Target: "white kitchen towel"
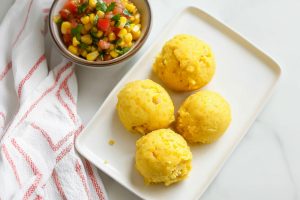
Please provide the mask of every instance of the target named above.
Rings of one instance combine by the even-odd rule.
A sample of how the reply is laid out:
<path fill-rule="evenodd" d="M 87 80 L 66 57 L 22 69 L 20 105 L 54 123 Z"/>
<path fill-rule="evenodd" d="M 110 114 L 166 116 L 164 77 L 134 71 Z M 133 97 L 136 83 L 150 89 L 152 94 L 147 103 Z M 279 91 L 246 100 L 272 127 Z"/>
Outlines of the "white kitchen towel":
<path fill-rule="evenodd" d="M 47 35 L 47 16 L 52 0 L 16 0 L 14 4 L 9 10 L 0 26 L 0 47 L 1 51 L 0 58 L 0 200 L 13 199 L 81 199 L 108 199 L 97 171 L 88 161 L 80 157 L 74 148 L 74 141 L 84 128 L 77 114 L 76 106 L 77 98 L 77 83 L 73 65 L 58 54 L 56 48 L 45 48 L 45 42 L 49 42 Z M 50 66 L 56 66 L 50 72 Z"/>

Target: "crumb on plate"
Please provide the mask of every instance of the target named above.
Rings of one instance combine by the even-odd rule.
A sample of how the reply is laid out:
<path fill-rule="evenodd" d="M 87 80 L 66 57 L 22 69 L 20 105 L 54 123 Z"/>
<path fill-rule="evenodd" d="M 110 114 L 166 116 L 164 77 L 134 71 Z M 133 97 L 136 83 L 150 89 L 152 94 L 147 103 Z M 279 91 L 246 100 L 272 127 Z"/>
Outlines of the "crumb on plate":
<path fill-rule="evenodd" d="M 108 145 L 114 145 L 115 144 L 115 140 L 110 139 L 108 143 L 110 144 Z"/>

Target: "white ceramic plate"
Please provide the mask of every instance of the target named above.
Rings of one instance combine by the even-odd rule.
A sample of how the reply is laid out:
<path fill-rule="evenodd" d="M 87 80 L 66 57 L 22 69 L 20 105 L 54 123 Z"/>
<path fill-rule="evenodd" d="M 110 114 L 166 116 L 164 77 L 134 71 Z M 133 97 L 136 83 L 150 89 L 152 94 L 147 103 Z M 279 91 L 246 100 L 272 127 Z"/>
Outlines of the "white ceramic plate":
<path fill-rule="evenodd" d="M 198 199 L 209 185 L 233 150 L 246 133 L 267 100 L 280 76 L 280 68 L 276 62 L 235 32 L 198 8 L 191 7 L 186 9 L 170 23 L 167 29 L 161 34 L 159 38 L 116 86 L 77 140 L 76 145 L 79 152 L 96 166 L 137 195 L 144 199 L 183 199 L 187 200 Z M 161 49 L 164 43 L 175 35 L 185 33 L 194 35 L 210 44 L 216 56 L 217 68 L 214 78 L 204 89 L 216 91 L 220 93 L 230 102 L 232 110 L 232 123 L 224 136 L 214 144 L 192 146 L 193 160 L 193 168 L 188 178 L 180 183 L 169 186 L 158 185 L 144 186 L 143 179 L 134 168 L 135 143 L 139 136 L 128 133 L 121 124 L 116 113 L 117 94 L 126 83 L 131 81 L 150 78 L 157 82 L 161 83 L 151 72 L 151 67 L 155 57 Z M 176 93 L 169 91 L 177 110 L 179 106 L 190 93 Z M 111 139 L 115 140 L 116 144 L 112 146 L 107 143 Z"/>

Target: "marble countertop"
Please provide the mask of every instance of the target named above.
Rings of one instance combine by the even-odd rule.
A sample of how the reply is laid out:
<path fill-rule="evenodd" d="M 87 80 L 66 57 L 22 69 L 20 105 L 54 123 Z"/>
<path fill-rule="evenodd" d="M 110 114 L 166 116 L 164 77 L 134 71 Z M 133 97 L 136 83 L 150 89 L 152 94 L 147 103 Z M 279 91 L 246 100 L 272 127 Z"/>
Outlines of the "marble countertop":
<path fill-rule="evenodd" d="M 247 134 L 226 163 L 224 167 L 200 200 L 214 200 L 218 199 L 229 200 L 264 200 L 268 199 L 277 200 L 293 200 L 300 199 L 300 107 L 300 6 L 300 0 L 228 0 L 224 1 L 214 0 L 207 1 L 201 0 L 187 0 L 183 1 L 165 0 L 149 0 L 153 10 L 154 20 L 152 31 L 146 44 L 138 54 L 124 67 L 112 69 L 89 69 L 77 68 L 77 76 L 79 84 L 79 92 L 78 111 L 84 122 L 88 122 L 114 86 L 139 57 L 155 39 L 170 19 L 186 6 L 196 5 L 227 24 L 256 44 L 275 59 L 282 67 L 283 73 L 280 83 L 272 97 Z M 134 200 L 138 198 L 107 176 L 100 172 L 111 200 Z M 0 10 L 0 21 L 2 19 L 13 0 L 2 0 Z"/>

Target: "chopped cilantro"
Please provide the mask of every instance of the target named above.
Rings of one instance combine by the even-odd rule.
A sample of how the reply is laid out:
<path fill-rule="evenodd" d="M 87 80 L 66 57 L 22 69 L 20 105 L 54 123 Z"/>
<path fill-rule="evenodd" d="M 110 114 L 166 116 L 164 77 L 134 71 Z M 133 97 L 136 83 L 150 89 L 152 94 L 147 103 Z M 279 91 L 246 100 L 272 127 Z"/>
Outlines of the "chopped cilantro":
<path fill-rule="evenodd" d="M 101 53 L 99 54 L 99 58 L 103 61 L 104 60 L 104 56 L 105 52 L 102 51 L 98 53 Z"/>
<path fill-rule="evenodd" d="M 131 48 L 129 47 L 126 47 L 122 48 L 117 48 L 115 51 L 120 55 L 122 55 L 129 51 Z"/>
<path fill-rule="evenodd" d="M 130 25 L 132 22 L 129 20 L 125 23 L 125 27 L 131 26 Z"/>
<path fill-rule="evenodd" d="M 107 7 L 106 12 L 108 12 L 113 11 L 115 7 L 116 3 L 114 2 L 113 2 Z"/>
<path fill-rule="evenodd" d="M 98 10 L 99 12 L 99 10 L 103 12 L 106 12 L 107 11 L 107 7 L 106 3 L 105 3 L 102 1 L 98 1 L 96 4 L 96 10 Z"/>
<path fill-rule="evenodd" d="M 99 17 L 98 16 L 97 14 L 94 18 L 93 25 L 97 25 Z"/>
<path fill-rule="evenodd" d="M 93 45 L 97 46 L 99 41 L 99 38 L 95 37 L 92 37 L 92 41 Z"/>
<path fill-rule="evenodd" d="M 83 25 L 82 24 L 78 24 L 76 27 L 71 29 L 71 34 L 74 38 L 74 36 L 78 39 L 76 40 L 80 40 L 80 34 L 83 28 Z"/>
<path fill-rule="evenodd" d="M 82 49 L 87 49 L 88 47 L 88 45 L 84 43 L 80 43 L 79 45 L 78 43 L 78 47 Z"/>
<path fill-rule="evenodd" d="M 116 41 L 116 44 L 119 45 L 122 41 L 122 39 L 120 39 Z"/>
<path fill-rule="evenodd" d="M 97 32 L 95 31 L 91 31 L 90 33 L 92 37 L 98 38 L 97 37 Z"/>
<path fill-rule="evenodd" d="M 110 19 L 116 22 L 120 20 L 121 15 L 119 14 L 115 15 Z"/>
<path fill-rule="evenodd" d="M 88 3 L 85 3 L 81 4 L 78 8 L 78 13 L 81 13 L 79 14 L 84 13 L 88 6 Z"/>

